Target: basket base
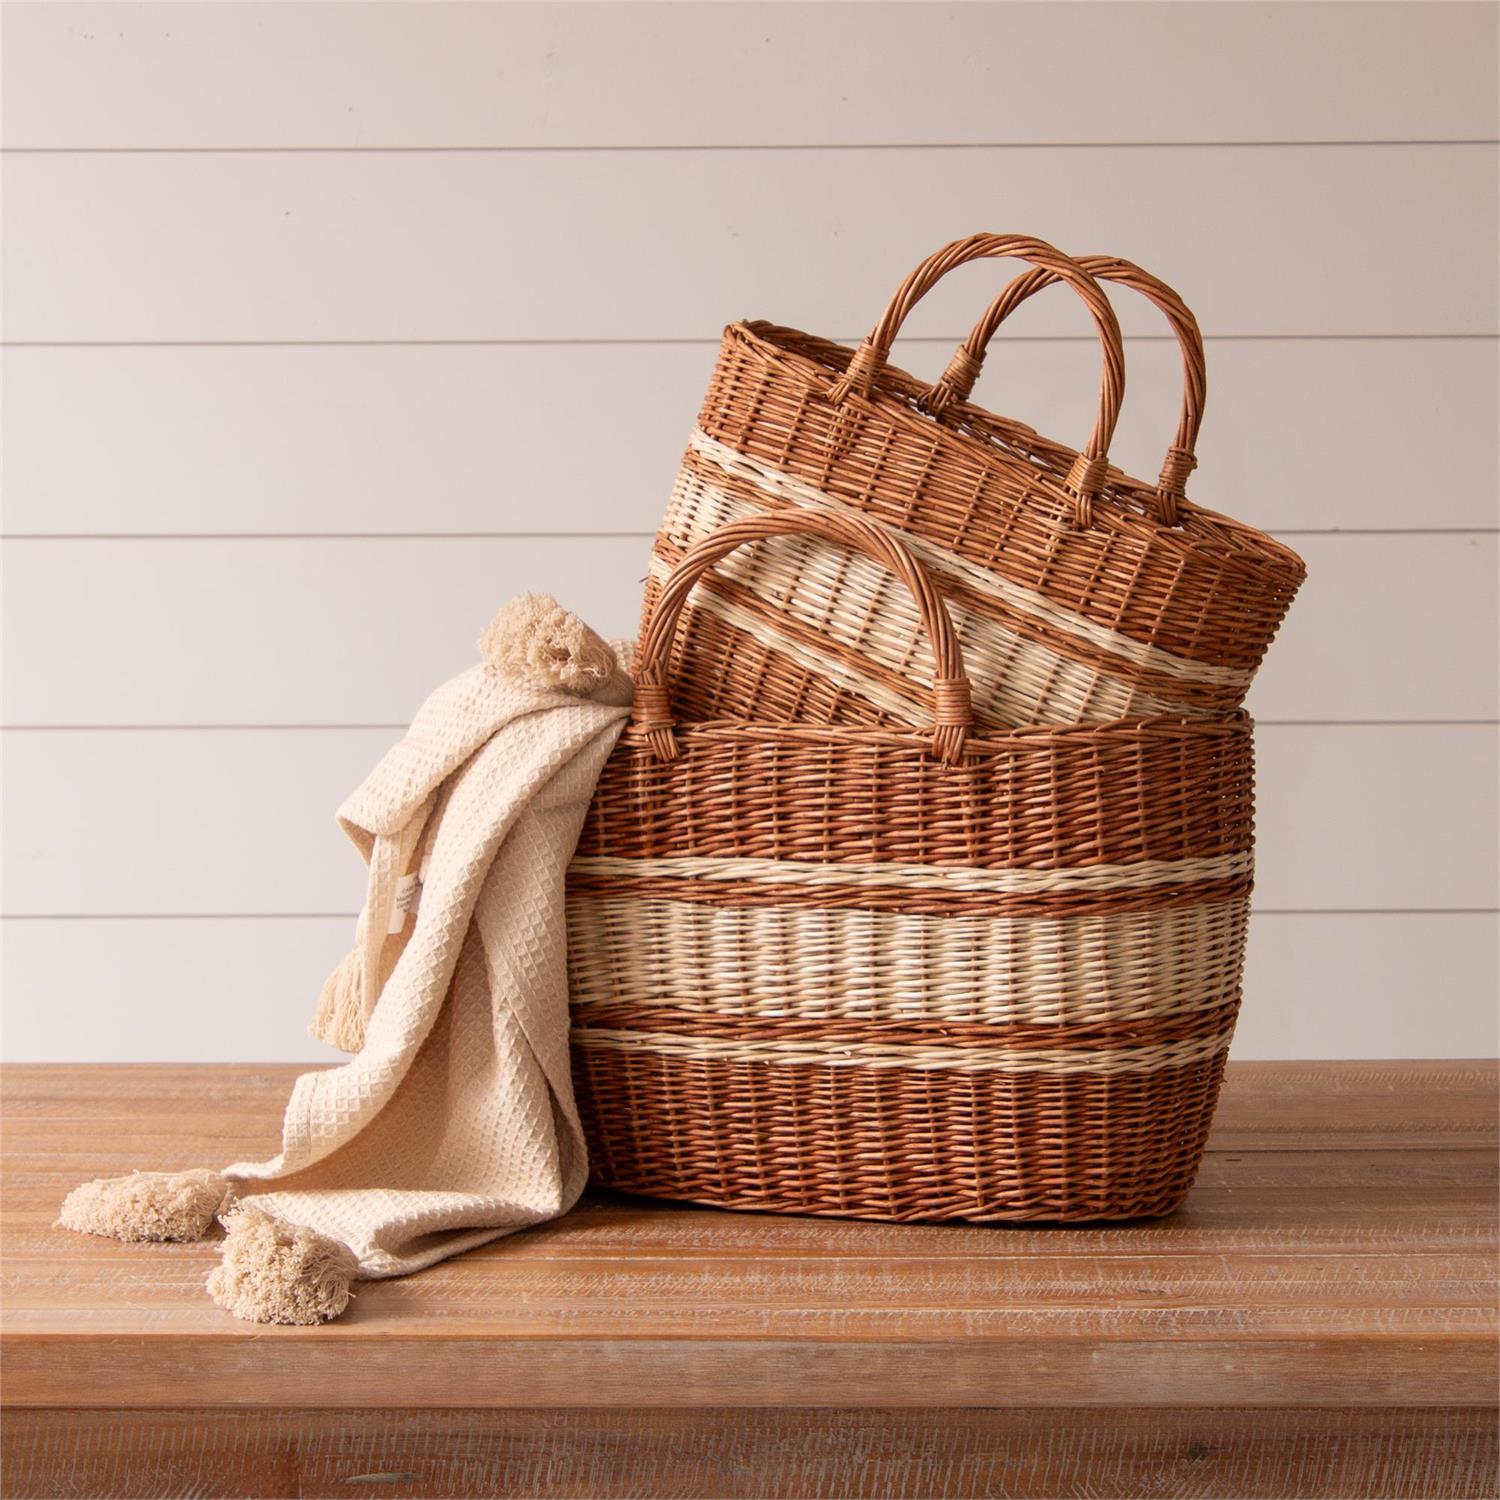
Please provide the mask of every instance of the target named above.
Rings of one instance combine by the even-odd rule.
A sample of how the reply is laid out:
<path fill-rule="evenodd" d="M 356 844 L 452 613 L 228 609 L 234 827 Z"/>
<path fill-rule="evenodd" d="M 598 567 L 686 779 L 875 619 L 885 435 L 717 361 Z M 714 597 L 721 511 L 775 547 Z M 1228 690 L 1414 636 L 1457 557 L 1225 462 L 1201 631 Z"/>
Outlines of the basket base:
<path fill-rule="evenodd" d="M 955 1073 L 938 1070 L 789 1066 L 574 1048 L 574 1078 L 595 1184 L 612 1190 L 741 1211 L 891 1222 L 1081 1222 L 1163 1217 L 1180 1206 L 1199 1168 L 1222 1078 L 1224 1054 L 1177 1067 L 1136 1074 Z"/>
<path fill-rule="evenodd" d="M 657 1202 L 672 1202 L 733 1212 L 891 1223 L 940 1223 L 1002 1226 L 1006 1224 L 1071 1225 L 1157 1220 L 1170 1216 L 1182 1206 L 1192 1182 L 1157 1205 L 1118 1212 L 1080 1213 L 1050 1211 L 1044 1208 L 991 1205 L 977 1212 L 938 1213 L 918 1210 L 902 1214 L 854 1209 L 836 1209 L 759 1199 L 722 1200 L 699 1196 L 669 1196 L 658 1189 L 631 1186 L 590 1174 L 590 1187 Z"/>

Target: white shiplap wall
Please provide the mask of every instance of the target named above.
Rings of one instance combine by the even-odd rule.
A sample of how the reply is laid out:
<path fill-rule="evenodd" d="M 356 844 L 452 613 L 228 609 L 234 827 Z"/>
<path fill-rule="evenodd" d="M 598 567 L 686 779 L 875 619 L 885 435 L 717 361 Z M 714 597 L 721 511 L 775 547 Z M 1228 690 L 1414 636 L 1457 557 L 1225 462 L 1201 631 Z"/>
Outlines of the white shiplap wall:
<path fill-rule="evenodd" d="M 1029 231 L 1079 251 L 1114 250 L 1160 271 L 1193 302 L 1209 338 L 1210 404 L 1195 494 L 1293 540 L 1312 573 L 1251 700 L 1261 722 L 1261 872 L 1239 1057 L 1489 1054 L 1496 1045 L 1496 6 L 1491 4 L 453 5 L 449 4 L 5 5 L 4 10 L 4 964 L 7 1055 L 20 1059 L 315 1058 L 301 1027 L 324 972 L 346 947 L 363 881 L 331 815 L 433 683 L 467 663 L 478 626 L 514 590 L 548 587 L 610 632 L 632 628 L 646 549 L 726 319 L 753 314 L 856 339 L 921 253 L 973 228 Z M 1028 305 L 991 358 L 983 393 L 993 404 L 1063 438 L 1086 429 L 1097 354 L 1080 310 L 1059 292 Z M 1176 351 L 1145 308 L 1120 299 L 1132 380 L 1116 459 L 1152 473 L 1175 414 Z M 967 267 L 914 316 L 902 362 L 934 373 L 1007 268 Z"/>

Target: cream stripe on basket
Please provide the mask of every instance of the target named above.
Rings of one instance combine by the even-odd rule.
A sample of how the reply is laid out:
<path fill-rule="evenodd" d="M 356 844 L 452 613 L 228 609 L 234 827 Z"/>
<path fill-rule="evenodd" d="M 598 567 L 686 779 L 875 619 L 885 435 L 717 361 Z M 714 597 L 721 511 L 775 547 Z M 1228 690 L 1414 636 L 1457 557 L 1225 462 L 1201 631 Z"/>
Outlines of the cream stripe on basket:
<path fill-rule="evenodd" d="M 763 645 L 785 654 L 804 668 L 824 676 L 842 688 L 863 697 L 893 717 L 909 724 L 920 724 L 929 719 L 931 711 L 877 679 L 859 671 L 854 664 L 816 649 L 778 631 L 764 618 L 732 601 L 707 590 L 698 590 L 692 596 L 692 608 L 708 611 L 748 634 Z M 672 569 L 654 552 L 648 565 L 650 575 L 659 583 L 664 582 Z"/>
<path fill-rule="evenodd" d="M 1254 852 L 1245 850 L 1220 855 L 1176 860 L 1145 860 L 1128 863 L 1055 868 L 993 868 L 876 862 L 842 864 L 742 857 L 671 856 L 655 858 L 576 856 L 571 867 L 579 872 L 620 878 L 676 877 L 702 881 L 743 881 L 801 887 L 894 887 L 914 890 L 1013 894 L 1135 891 L 1221 881 L 1251 872 Z"/>
<path fill-rule="evenodd" d="M 757 615 L 708 589 L 696 591 L 692 607 L 712 612 L 771 648 L 863 695 L 885 711 L 915 723 L 925 711 L 883 683 L 775 628 L 774 612 L 781 612 L 905 677 L 925 683 L 932 671 L 930 652 L 910 596 L 889 573 L 862 556 L 840 554 L 805 538 L 787 536 L 723 560 L 718 569 L 765 604 L 773 619 Z M 946 602 L 964 652 L 977 710 L 998 724 L 1065 723 L 1204 712 L 1202 706 L 1168 701 L 1086 663 L 1063 655 L 950 597 Z M 685 469 L 680 473 L 662 530 L 686 544 L 702 539 L 726 522 L 757 513 L 757 508 Z M 671 570 L 663 558 L 652 556 L 651 572 L 660 584 Z"/>
<path fill-rule="evenodd" d="M 1233 1023 L 1207 1037 L 1096 1052 L 1084 1049 L 1015 1049 L 1003 1047 L 960 1047 L 890 1043 L 777 1040 L 740 1040 L 586 1027 L 573 1029 L 573 1044 L 586 1050 L 637 1051 L 701 1061 L 713 1060 L 876 1070 L 1085 1074 L 1115 1075 L 1157 1072 L 1210 1058 L 1227 1050 L 1233 1032 Z"/>
<path fill-rule="evenodd" d="M 1237 1000 L 1248 913 L 1246 897 L 1156 910 L 1054 916 L 936 915 L 843 908 L 725 907 L 661 897 L 577 895 L 569 897 L 569 974 L 574 1003 L 603 1001 L 769 1019 L 1065 1025 L 1143 1021 L 1215 1009 Z"/>
<path fill-rule="evenodd" d="M 919 559 L 938 572 L 960 580 L 977 591 L 1001 597 L 1013 607 L 1144 668 L 1187 680 L 1236 688 L 1246 687 L 1254 673 L 1181 657 L 1103 626 L 1001 576 L 903 529 L 887 526 Z M 848 511 L 836 497 L 750 459 L 698 429 L 690 437 L 690 448 L 727 472 L 775 496 L 807 507 Z"/>

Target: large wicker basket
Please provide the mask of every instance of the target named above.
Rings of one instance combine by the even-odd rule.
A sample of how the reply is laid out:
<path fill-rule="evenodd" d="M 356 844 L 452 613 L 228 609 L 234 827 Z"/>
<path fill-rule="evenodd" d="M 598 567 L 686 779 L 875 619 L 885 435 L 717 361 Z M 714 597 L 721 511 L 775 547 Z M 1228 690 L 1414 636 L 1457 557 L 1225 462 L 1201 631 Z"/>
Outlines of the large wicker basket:
<path fill-rule="evenodd" d="M 941 581 L 965 650 L 980 726 L 1005 727 L 1168 715 L 1220 716 L 1237 708 L 1305 573 L 1300 558 L 1262 533 L 1182 499 L 1202 404 L 1202 346 L 1189 361 L 1188 411 L 1159 485 L 1144 484 L 1109 467 L 1106 459 L 1123 389 L 1123 349 L 1109 301 L 1087 270 L 1049 245 L 1016 236 L 977 235 L 941 250 L 911 273 L 859 351 L 764 322 L 729 327 L 653 553 L 645 613 L 688 548 L 727 522 L 771 509 L 864 514 L 891 527 Z M 791 717 L 817 722 L 920 724 L 932 663 L 916 612 L 880 568 L 798 535 L 731 560 L 706 578 L 686 610 L 675 662 L 676 704 L 685 717 Z M 1066 281 L 1090 306 L 1106 355 L 1099 411 L 1090 441 L 1076 451 L 967 403 L 965 397 L 994 326 L 1017 301 L 1056 279 Z M 970 259 L 1011 254 L 1036 264 L 988 313 L 934 389 L 885 363 L 909 308 L 947 271 Z M 1182 338 L 1197 326 L 1169 289 L 1140 272 L 1142 290 L 1161 289 Z"/>
<path fill-rule="evenodd" d="M 624 1190 L 742 1209 L 886 1219 L 1069 1220 L 1166 1214 L 1182 1200 L 1199 1164 L 1237 1011 L 1252 865 L 1252 742 L 1245 716 L 973 733 L 956 635 L 926 570 L 883 529 L 850 515 L 793 511 L 735 521 L 692 550 L 658 593 L 641 645 L 636 709 L 601 779 L 567 882 L 575 1083 L 596 1182 Z M 938 663 L 926 734 L 888 727 L 732 722 L 673 724 L 666 688 L 672 641 L 689 592 L 705 571 L 739 545 L 795 533 L 858 550 L 909 588 Z"/>

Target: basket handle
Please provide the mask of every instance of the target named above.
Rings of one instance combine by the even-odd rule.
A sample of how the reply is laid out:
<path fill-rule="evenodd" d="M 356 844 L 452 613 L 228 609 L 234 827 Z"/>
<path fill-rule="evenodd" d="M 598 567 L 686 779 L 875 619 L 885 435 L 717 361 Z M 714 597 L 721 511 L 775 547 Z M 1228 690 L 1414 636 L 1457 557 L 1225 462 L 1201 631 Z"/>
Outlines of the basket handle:
<path fill-rule="evenodd" d="M 1206 395 L 1206 362 L 1202 336 L 1194 315 L 1174 289 L 1130 261 L 1117 257 L 1099 255 L 1078 258 L 1078 264 L 1097 279 L 1119 283 L 1145 295 L 1167 316 L 1180 345 L 1184 370 L 1183 397 L 1176 434 L 1164 461 L 1152 503 L 1156 520 L 1169 527 L 1178 524 L 1187 478 L 1196 466 L 1195 448 L 1203 418 Z M 1061 278 L 1042 266 L 1019 275 L 999 295 L 952 357 L 949 365 L 922 403 L 934 415 L 940 415 L 951 403 L 966 401 L 979 375 L 988 345 L 1003 321 L 1024 301 Z"/>
<path fill-rule="evenodd" d="M 1093 277 L 1074 260 L 1048 243 L 1028 236 L 980 233 L 950 243 L 921 262 L 898 287 L 879 321 L 856 350 L 844 375 L 833 385 L 828 398 L 839 405 L 853 392 L 868 396 L 910 309 L 945 275 L 958 266 L 976 259 L 1010 257 L 1027 260 L 1054 280 L 1066 281 L 1086 303 L 1097 325 L 1104 355 L 1098 412 L 1092 432 L 1064 482 L 1075 495 L 1075 520 L 1081 529 L 1092 524 L 1092 503 L 1105 478 L 1108 450 L 1117 423 L 1124 390 L 1125 373 L 1123 343 L 1113 307 Z"/>
<path fill-rule="evenodd" d="M 698 581 L 715 563 L 744 544 L 784 535 L 810 535 L 861 553 L 895 572 L 912 594 L 934 656 L 932 754 L 949 763 L 960 761 L 973 721 L 969 684 L 951 619 L 928 572 L 912 553 L 883 527 L 857 515 L 797 509 L 766 512 L 724 524 L 687 551 L 657 595 L 641 637 L 631 723 L 647 733 L 651 749 L 662 760 L 674 760 L 677 750 L 667 679 L 672 645 L 686 600 Z"/>

